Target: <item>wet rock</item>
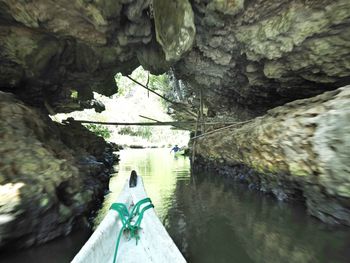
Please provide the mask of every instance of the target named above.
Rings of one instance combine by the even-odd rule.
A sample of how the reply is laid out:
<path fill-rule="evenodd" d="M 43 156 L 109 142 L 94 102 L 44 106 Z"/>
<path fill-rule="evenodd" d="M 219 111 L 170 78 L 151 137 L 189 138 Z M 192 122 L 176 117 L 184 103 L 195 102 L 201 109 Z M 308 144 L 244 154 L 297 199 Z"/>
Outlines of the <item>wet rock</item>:
<path fill-rule="evenodd" d="M 328 90 L 332 90 L 349 83 L 350 70 L 349 59 L 349 29 L 350 7 L 347 0 L 302 1 L 222 0 L 200 1 L 129 0 L 117 1 L 106 0 L 96 1 L 75 0 L 68 4 L 63 0 L 52 3 L 44 0 L 32 1 L 20 1 L 4 0 L 0 6 L 1 24 L 0 43 L 0 90 L 15 92 L 24 101 L 45 111 L 50 107 L 56 112 L 67 112 L 92 106 L 85 100 L 91 100 L 93 91 L 110 96 L 118 91 L 113 78 L 117 72 L 128 74 L 140 64 L 154 73 L 161 74 L 172 66 L 176 77 L 186 83 L 187 97 L 193 107 L 198 109 L 199 89 L 203 91 L 205 107 L 217 116 L 231 116 L 236 119 L 245 120 L 265 113 L 269 109 L 297 99 L 311 97 Z M 79 91 L 78 102 L 71 98 L 72 90 Z"/>
<path fill-rule="evenodd" d="M 181 80 L 181 96 L 174 96 L 181 107 L 174 106 L 175 116 L 182 120 L 194 119 L 192 114 L 184 113 L 185 108 L 197 113 L 202 92 L 206 117 L 221 122 L 251 119 L 266 114 L 268 110 L 296 99 L 308 98 L 349 84 L 350 76 L 350 5 L 348 0 L 299 1 L 275 0 L 211 0 L 204 1 L 124 0 L 118 1 L 106 0 L 92 1 L 88 0 L 26 1 L 2 0 L 0 6 L 0 90 L 14 93 L 27 104 L 49 113 L 68 112 L 86 108 L 104 109 L 102 105 L 93 99 L 93 91 L 110 96 L 118 91 L 114 79 L 116 73 L 130 74 L 140 64 L 153 73 L 160 74 L 172 67 L 172 76 L 176 79 L 175 84 Z M 288 181 L 288 174 L 293 174 L 301 184 L 321 185 L 325 189 L 314 191 L 337 201 L 349 198 L 348 166 L 348 139 L 342 135 L 348 134 L 348 117 L 341 114 L 340 106 L 334 112 L 325 113 L 323 107 L 311 110 L 302 104 L 298 113 L 294 106 L 290 108 L 292 121 L 305 110 L 311 116 L 315 115 L 315 123 L 311 117 L 295 122 L 285 119 L 283 128 L 278 131 L 272 123 L 281 121 L 281 115 L 275 110 L 268 114 L 271 125 L 256 121 L 253 128 L 247 124 L 245 134 L 255 130 L 256 138 L 243 136 L 244 143 L 236 145 L 231 138 L 223 138 L 214 152 L 210 152 L 210 158 L 223 161 L 221 165 L 227 165 L 227 160 L 245 163 L 259 173 L 266 168 L 271 176 L 241 173 L 234 179 L 251 183 L 255 188 L 270 192 Z M 18 153 L 18 158 L 24 158 L 27 162 L 3 166 L 7 174 L 43 169 L 37 160 L 51 153 L 44 147 L 28 147 L 28 152 Z M 60 171 L 60 166 L 69 165 L 64 161 L 52 158 L 52 162 L 43 171 Z M 76 145 L 61 126 L 60 131 L 66 138 L 67 147 L 91 147 L 87 145 Z M 257 146 L 253 155 L 251 141 L 267 141 Z M 270 131 L 271 135 L 281 133 L 278 141 L 268 141 Z M 281 191 L 275 190 L 275 195 L 283 199 L 288 186 Z M 283 179 L 274 175 L 277 170 L 285 172 Z M 320 205 L 322 198 L 311 198 L 307 199 Z M 15 145 L 14 138 L 4 134 L 4 138 Z M 96 162 L 110 163 L 110 159 L 102 157 Z M 26 126 L 20 125 L 14 131 L 28 130 Z M 288 156 L 289 163 L 279 160 L 280 156 Z M 95 191 L 92 186 L 84 195 L 91 195 Z M 219 149 L 220 145 L 230 145 L 229 150 Z M 71 158 L 68 153 L 59 152 L 66 158 Z M 316 214 L 317 204 L 315 209 L 309 208 L 311 213 Z M 40 144 L 47 144 L 46 140 L 41 137 Z M 72 95 L 73 91 L 79 93 L 75 99 Z M 9 179 L 0 177 L 0 183 Z M 5 221 L 12 217 L 4 214 Z M 81 204 L 78 211 L 86 209 Z M 344 221 L 340 215 L 335 220 Z M 63 227 L 57 232 L 65 232 Z M 348 105 L 343 101 L 342 108 Z M 47 137 L 45 132 L 40 136 Z"/>
<path fill-rule="evenodd" d="M 152 23 L 146 14 L 149 7 L 149 0 L 117 1 L 104 0 L 100 1 L 77 1 L 67 2 L 63 0 L 52 2 L 43 0 L 35 1 L 20 1 L 4 0 L 0 5 L 1 26 L 0 41 L 0 90 L 10 91 L 17 94 L 26 103 L 46 111 L 50 108 L 55 112 L 68 112 L 92 106 L 85 100 L 91 100 L 93 91 L 110 96 L 118 91 L 114 79 L 115 74 L 119 72 L 128 74 L 139 65 L 136 53 L 137 47 L 150 43 Z M 79 97 L 79 101 L 75 101 L 71 96 L 72 90 L 85 95 Z"/>
<path fill-rule="evenodd" d="M 207 7 L 209 10 L 218 11 L 224 14 L 233 15 L 237 14 L 238 13 L 243 10 L 244 4 L 244 0 L 214 0 L 210 2 Z"/>
<path fill-rule="evenodd" d="M 349 18 L 350 2 L 345 0 L 329 1 L 264 1 L 260 0 L 248 1 L 213 1 L 193 1 L 192 5 L 195 15 L 196 37 L 192 50 L 175 65 L 176 77 L 187 82 L 187 88 L 198 94 L 199 87 L 205 95 L 205 105 L 215 111 L 218 116 L 224 115 L 228 112 L 239 120 L 245 120 L 265 113 L 269 109 L 297 99 L 311 97 L 329 90 L 349 84 L 350 68 L 349 62 Z"/>
<path fill-rule="evenodd" d="M 0 249 L 9 246 L 13 248 L 24 247 L 46 242 L 56 237 L 70 233 L 76 223 L 83 217 L 87 217 L 99 204 L 102 200 L 104 192 L 108 187 L 109 177 L 109 171 L 115 161 L 112 148 L 101 137 L 97 137 L 79 124 L 62 125 L 51 121 L 48 117 L 37 110 L 24 104 L 7 93 L 0 92 L 0 133 L 1 139 L 0 152 L 1 156 L 0 165 Z"/>
<path fill-rule="evenodd" d="M 188 0 L 154 0 L 153 4 L 155 25 L 157 41 L 162 47 L 167 61 L 176 61 L 180 59 L 185 52 L 191 49 L 194 39 L 196 31 L 194 23 L 194 16 L 191 5 Z"/>
<path fill-rule="evenodd" d="M 260 190 L 271 193 L 281 200 L 287 199 L 302 192 L 306 199 L 306 204 L 310 213 L 324 221 L 334 223 L 339 223 L 350 225 L 350 192 L 349 159 L 350 147 L 349 143 L 350 115 L 350 87 L 348 86 L 309 99 L 299 100 L 271 110 L 265 115 L 252 120 L 250 122 L 222 130 L 197 139 L 195 152 L 208 160 L 214 160 L 217 165 L 224 165 L 235 166 L 241 163 L 256 172 L 250 173 L 243 169 L 243 173 L 239 172 L 234 173 L 238 180 L 259 185 Z M 224 159 L 224 163 L 219 161 Z"/>
<path fill-rule="evenodd" d="M 137 57 L 140 63 L 143 67 L 145 69 L 149 71 L 153 74 L 161 74 L 165 72 L 167 72 L 171 65 L 171 63 L 167 61 L 166 60 L 164 52 L 160 45 L 155 41 L 153 41 L 144 47 L 141 47 L 137 52 Z"/>

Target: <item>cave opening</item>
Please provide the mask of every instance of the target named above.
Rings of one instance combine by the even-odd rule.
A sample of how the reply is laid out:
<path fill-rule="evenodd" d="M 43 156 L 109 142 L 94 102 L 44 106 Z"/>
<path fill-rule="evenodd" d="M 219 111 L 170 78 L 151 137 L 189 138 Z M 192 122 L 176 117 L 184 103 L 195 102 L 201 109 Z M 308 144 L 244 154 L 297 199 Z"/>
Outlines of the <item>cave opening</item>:
<path fill-rule="evenodd" d="M 68 118 L 72 118 L 78 120 L 123 123 L 165 122 L 176 122 L 174 119 L 175 110 L 172 105 L 184 97 L 183 86 L 179 85 L 177 80 L 169 73 L 165 73 L 161 75 L 154 75 L 145 70 L 140 66 L 133 71 L 130 75 L 124 76 L 120 73 L 115 75 L 115 81 L 119 91 L 113 95 L 108 97 L 94 92 L 93 97 L 96 102 L 104 106 L 104 111 L 98 112 L 93 109 L 88 109 L 65 114 L 57 114 L 51 116 L 53 120 L 60 122 Z M 189 139 L 189 132 L 179 127 L 164 126 L 160 127 L 147 126 L 109 125 L 88 123 L 83 125 L 91 131 L 107 140 L 126 147 L 169 147 L 175 144 L 186 146 Z M 71 90 L 71 98 L 79 98 L 79 92 L 75 90 Z"/>

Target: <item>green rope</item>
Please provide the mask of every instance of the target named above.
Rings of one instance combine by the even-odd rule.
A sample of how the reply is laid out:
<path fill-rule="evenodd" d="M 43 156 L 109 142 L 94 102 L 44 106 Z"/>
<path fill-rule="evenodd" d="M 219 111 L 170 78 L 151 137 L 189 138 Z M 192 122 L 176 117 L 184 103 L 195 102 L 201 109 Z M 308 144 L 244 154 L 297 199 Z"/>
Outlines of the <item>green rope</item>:
<path fill-rule="evenodd" d="M 124 203 L 113 203 L 110 208 L 110 209 L 118 212 L 119 217 L 121 220 L 123 225 L 118 234 L 114 255 L 113 259 L 113 263 L 117 262 L 116 261 L 118 249 L 122 233 L 125 231 L 129 232 L 129 239 L 135 238 L 137 246 L 140 237 L 138 232 L 141 228 L 141 222 L 143 218 L 144 212 L 148 209 L 154 207 L 150 198 L 144 198 L 135 204 L 130 213 L 127 207 Z M 138 216 L 137 220 L 133 224 L 132 222 L 133 218 Z M 149 204 L 141 209 L 142 204 Z"/>

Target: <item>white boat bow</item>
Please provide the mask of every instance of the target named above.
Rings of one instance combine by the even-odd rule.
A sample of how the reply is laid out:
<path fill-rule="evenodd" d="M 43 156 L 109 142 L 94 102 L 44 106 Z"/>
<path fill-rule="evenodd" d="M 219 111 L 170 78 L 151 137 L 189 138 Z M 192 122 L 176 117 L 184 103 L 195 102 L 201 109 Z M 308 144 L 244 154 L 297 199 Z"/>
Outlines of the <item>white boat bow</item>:
<path fill-rule="evenodd" d="M 168 263 L 166 262 L 180 263 L 187 262 L 167 232 L 152 207 L 144 212 L 144 216 L 141 223 L 141 230 L 139 230 L 139 239 L 137 245 L 135 239 L 128 240 L 127 236 L 123 234 L 121 238 L 117 254 L 116 263 L 140 263 L 149 262 Z M 117 211 L 113 210 L 109 211 L 103 220 L 86 243 L 74 258 L 72 263 L 112 263 L 116 245 L 117 239 L 119 232 L 123 226 Z M 147 197 L 141 177 L 137 175 L 137 186 L 129 188 L 129 178 L 127 181 L 117 201 L 117 202 L 126 204 L 128 208 L 135 204 L 139 201 Z"/>

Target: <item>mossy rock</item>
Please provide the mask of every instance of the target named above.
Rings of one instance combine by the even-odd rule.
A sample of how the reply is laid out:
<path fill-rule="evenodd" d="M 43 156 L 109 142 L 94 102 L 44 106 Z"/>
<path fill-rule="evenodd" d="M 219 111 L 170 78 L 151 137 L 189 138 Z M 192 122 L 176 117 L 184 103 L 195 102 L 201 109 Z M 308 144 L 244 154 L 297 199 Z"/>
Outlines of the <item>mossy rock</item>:
<path fill-rule="evenodd" d="M 178 61 L 185 52 L 191 49 L 195 36 L 194 14 L 190 3 L 186 0 L 154 0 L 153 2 L 156 33 L 156 38 L 158 42 L 162 47 L 167 61 Z"/>

